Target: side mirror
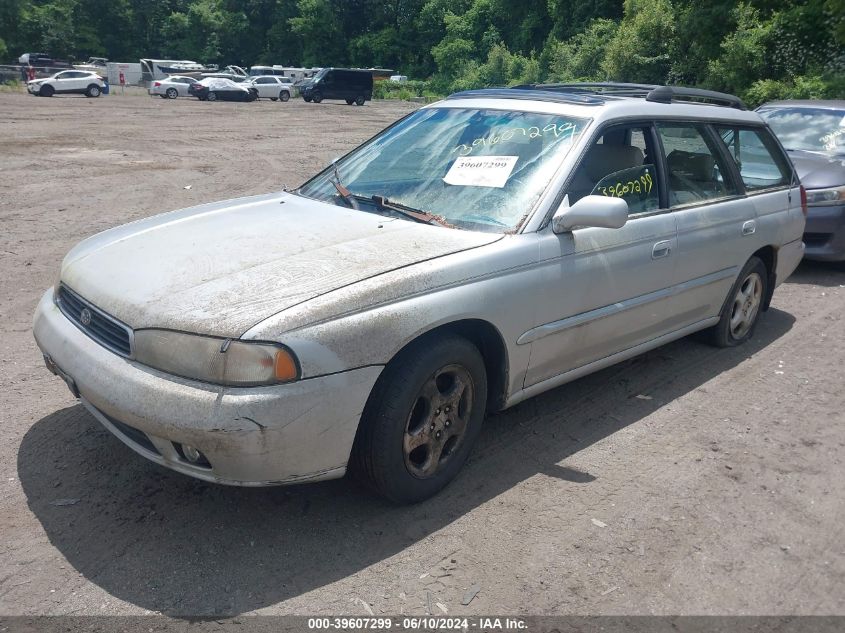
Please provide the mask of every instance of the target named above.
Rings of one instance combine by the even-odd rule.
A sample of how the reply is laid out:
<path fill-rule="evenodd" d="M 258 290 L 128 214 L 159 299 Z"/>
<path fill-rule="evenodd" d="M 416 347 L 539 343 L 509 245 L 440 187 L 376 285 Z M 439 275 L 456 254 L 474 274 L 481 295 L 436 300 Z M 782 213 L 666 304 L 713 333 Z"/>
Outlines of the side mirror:
<path fill-rule="evenodd" d="M 576 226 L 591 227 L 620 228 L 626 224 L 628 217 L 629 210 L 627 202 L 623 198 L 595 195 L 589 195 L 580 199 L 571 206 L 561 206 L 554 215 L 552 221 L 552 226 L 554 233 L 558 234 L 570 231 Z"/>

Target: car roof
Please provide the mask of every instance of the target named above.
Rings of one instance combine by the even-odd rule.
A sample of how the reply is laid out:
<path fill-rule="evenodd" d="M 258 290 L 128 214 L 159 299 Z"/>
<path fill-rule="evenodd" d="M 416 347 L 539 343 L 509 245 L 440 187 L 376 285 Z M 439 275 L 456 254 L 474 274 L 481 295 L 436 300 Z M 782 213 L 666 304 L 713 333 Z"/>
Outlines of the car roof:
<path fill-rule="evenodd" d="M 257 75 L 251 77 L 250 80 L 253 80 L 261 78 L 270 78 L 275 80 L 280 79 L 280 77 L 275 75 Z"/>
<path fill-rule="evenodd" d="M 781 100 L 768 102 L 761 105 L 758 109 L 773 107 L 801 107 L 819 109 L 845 109 L 845 100 L 827 100 L 797 99 L 795 100 Z"/>
<path fill-rule="evenodd" d="M 692 101 L 655 101 L 632 95 L 614 95 L 574 91 L 549 90 L 544 85 L 528 88 L 516 89 L 510 88 L 467 91 L 455 94 L 443 100 L 425 107 L 466 107 L 482 109 L 520 110 L 593 119 L 601 122 L 613 120 L 642 118 L 647 119 L 671 119 L 701 121 L 732 122 L 762 125 L 763 121 L 757 112 L 737 108 Z"/>

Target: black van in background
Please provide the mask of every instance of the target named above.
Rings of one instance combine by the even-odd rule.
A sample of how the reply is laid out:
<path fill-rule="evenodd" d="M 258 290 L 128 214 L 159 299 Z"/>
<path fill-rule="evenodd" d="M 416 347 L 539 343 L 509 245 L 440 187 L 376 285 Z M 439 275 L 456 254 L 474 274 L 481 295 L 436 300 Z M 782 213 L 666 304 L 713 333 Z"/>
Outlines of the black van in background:
<path fill-rule="evenodd" d="M 348 105 L 354 103 L 360 106 L 372 99 L 373 83 L 372 71 L 337 68 L 323 68 L 310 80 L 298 85 L 303 98 L 307 102 L 320 103 L 323 99 L 345 100 Z"/>

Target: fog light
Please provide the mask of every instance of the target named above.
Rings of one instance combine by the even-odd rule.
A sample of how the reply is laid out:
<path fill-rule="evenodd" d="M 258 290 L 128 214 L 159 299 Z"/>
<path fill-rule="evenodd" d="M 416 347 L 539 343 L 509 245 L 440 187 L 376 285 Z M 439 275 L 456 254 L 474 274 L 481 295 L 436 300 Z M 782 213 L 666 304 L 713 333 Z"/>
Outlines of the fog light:
<path fill-rule="evenodd" d="M 190 462 L 195 463 L 203 462 L 207 461 L 201 452 L 197 449 L 191 446 L 187 445 L 182 445 L 184 457 Z"/>

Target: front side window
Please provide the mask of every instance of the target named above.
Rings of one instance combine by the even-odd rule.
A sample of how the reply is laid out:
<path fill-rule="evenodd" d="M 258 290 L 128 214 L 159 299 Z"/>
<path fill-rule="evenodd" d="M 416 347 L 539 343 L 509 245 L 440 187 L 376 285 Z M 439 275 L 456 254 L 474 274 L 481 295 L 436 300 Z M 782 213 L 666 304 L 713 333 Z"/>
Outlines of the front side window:
<path fill-rule="evenodd" d="M 761 108 L 758 112 L 767 122 L 786 149 L 822 152 L 834 154 L 845 154 L 845 109 L 828 109 L 805 107 L 788 107 Z"/>
<path fill-rule="evenodd" d="M 729 172 L 717 147 L 711 139 L 705 135 L 704 129 L 691 123 L 658 123 L 657 128 L 666 157 L 670 207 L 674 207 L 700 203 L 736 195 L 738 191 L 727 176 Z"/>
<path fill-rule="evenodd" d="M 572 204 L 585 195 L 597 195 L 623 198 L 627 201 L 630 215 L 659 209 L 659 192 L 656 174 L 656 153 L 650 127 L 638 125 L 613 127 L 605 131 L 588 150 L 575 172 L 568 191 L 569 203 Z"/>
<path fill-rule="evenodd" d="M 791 180 L 791 172 L 785 161 L 781 151 L 769 137 L 760 131 L 729 126 L 717 126 L 716 130 L 729 149 L 730 154 L 736 163 L 746 190 L 751 191 L 777 187 L 788 186 Z"/>
<path fill-rule="evenodd" d="M 395 203 L 430 213 L 459 228 L 503 232 L 513 229 L 527 216 L 546 189 L 565 156 L 586 125 L 587 120 L 562 115 L 466 108 L 428 108 L 419 110 L 336 163 L 337 173 L 330 167 L 299 189 L 301 195 L 347 206 L 352 206 L 333 183 L 337 178 L 361 205 L 362 210 L 373 210 L 366 200 L 380 195 Z"/>

